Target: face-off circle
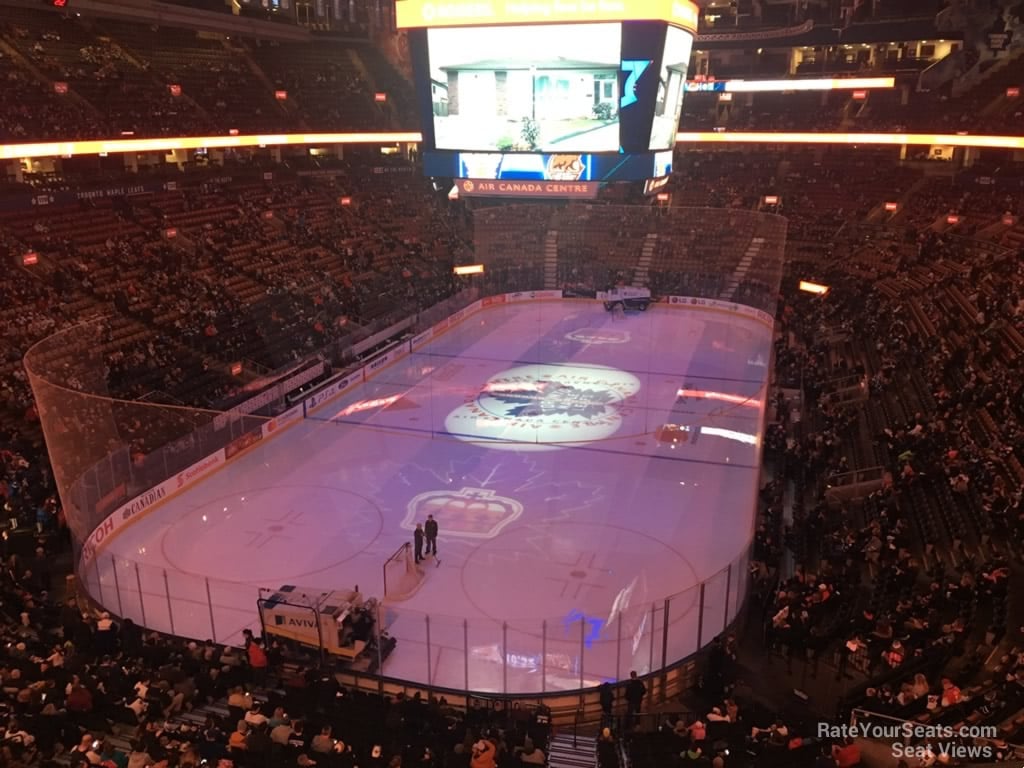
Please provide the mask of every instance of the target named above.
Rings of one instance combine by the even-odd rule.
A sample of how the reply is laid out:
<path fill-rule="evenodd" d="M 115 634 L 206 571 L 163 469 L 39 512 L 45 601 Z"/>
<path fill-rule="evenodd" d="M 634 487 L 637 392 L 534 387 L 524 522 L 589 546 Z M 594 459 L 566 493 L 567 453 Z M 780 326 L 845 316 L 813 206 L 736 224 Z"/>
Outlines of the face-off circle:
<path fill-rule="evenodd" d="M 697 582 L 698 578 L 691 563 L 678 551 L 654 536 L 620 526 L 581 521 L 549 523 L 541 527 L 521 526 L 504 532 L 501 537 L 481 544 L 469 557 L 463 569 L 463 588 L 467 596 L 481 612 L 499 621 L 536 616 L 536 595 L 545 594 L 549 602 L 602 619 L 606 626 L 620 613 L 634 619 L 648 611 L 652 600 L 659 600 Z M 495 573 L 508 573 L 507 568 L 513 568 L 516 574 L 516 589 L 503 591 L 500 607 L 494 607 Z M 690 607 L 690 600 L 678 603 L 681 611 Z M 558 625 L 554 615 L 547 617 Z"/>
<path fill-rule="evenodd" d="M 605 439 L 615 434 L 622 422 L 622 410 L 641 387 L 640 381 L 633 375 L 617 369 L 592 365 L 551 365 L 537 364 L 516 367 L 491 377 L 472 400 L 453 410 L 446 419 L 445 428 L 458 438 L 469 441 L 486 441 L 490 447 L 521 449 L 526 442 L 539 448 L 553 448 L 558 443 L 580 443 Z"/>
<path fill-rule="evenodd" d="M 184 572 L 200 573 L 220 581 L 269 583 L 284 582 L 310 572 L 310 563 L 323 564 L 325 552 L 330 563 L 339 563 L 359 554 L 375 540 L 383 527 L 379 508 L 368 499 L 341 489 L 317 486 L 282 486 L 275 488 L 256 489 L 208 502 L 176 520 L 165 533 L 162 546 L 164 556 L 173 567 Z M 245 557 L 224 558 L 221 543 L 228 540 L 245 553 Z M 297 552 L 307 553 L 307 557 L 296 557 Z"/>

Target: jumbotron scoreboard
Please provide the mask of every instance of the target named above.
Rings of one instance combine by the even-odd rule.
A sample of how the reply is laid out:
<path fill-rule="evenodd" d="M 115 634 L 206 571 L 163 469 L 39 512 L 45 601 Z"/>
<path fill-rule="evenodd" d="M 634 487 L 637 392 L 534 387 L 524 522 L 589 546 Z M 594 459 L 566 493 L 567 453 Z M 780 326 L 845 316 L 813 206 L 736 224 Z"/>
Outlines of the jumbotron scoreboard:
<path fill-rule="evenodd" d="M 422 159 L 427 176 L 455 179 L 460 194 L 583 197 L 594 196 L 602 182 L 660 179 L 671 173 L 672 157 L 687 80 L 687 72 L 698 16 L 697 6 L 688 0 L 396 0 L 397 25 L 408 31 L 422 130 Z"/>

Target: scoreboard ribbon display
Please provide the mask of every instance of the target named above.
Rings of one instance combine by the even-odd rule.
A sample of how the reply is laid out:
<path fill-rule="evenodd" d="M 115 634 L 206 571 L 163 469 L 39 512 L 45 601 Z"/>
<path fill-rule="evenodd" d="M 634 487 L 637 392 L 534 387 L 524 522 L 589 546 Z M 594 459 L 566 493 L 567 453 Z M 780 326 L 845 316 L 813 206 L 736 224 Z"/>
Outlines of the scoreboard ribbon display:
<path fill-rule="evenodd" d="M 672 151 L 641 152 L 625 154 L 559 153 L 488 153 L 425 151 L 422 156 L 424 173 L 427 177 L 477 180 L 579 182 L 640 181 L 670 175 L 672 167 Z"/>

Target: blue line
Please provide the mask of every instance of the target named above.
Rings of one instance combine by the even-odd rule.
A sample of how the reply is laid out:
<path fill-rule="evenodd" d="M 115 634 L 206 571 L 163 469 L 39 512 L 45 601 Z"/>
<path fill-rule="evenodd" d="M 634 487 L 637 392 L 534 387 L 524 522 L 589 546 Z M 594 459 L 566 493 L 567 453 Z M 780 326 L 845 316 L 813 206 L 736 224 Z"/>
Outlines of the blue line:
<path fill-rule="evenodd" d="M 583 362 L 570 361 L 558 362 L 542 362 L 534 360 L 516 360 L 496 359 L 456 353 L 426 352 L 422 350 L 410 352 L 409 357 L 416 355 L 428 357 L 442 357 L 452 359 L 474 360 L 506 364 L 527 365 L 543 365 L 553 367 L 592 367 L 598 369 L 620 370 L 624 372 L 636 375 L 647 375 L 662 376 L 686 379 L 699 379 L 738 383 L 750 383 L 764 386 L 766 382 L 762 379 L 733 378 L 707 375 L 699 375 L 683 372 L 635 371 L 625 368 L 616 368 L 599 364 L 590 364 Z"/>
<path fill-rule="evenodd" d="M 741 469 L 758 469 L 758 465 L 750 465 L 677 456 L 664 456 L 656 454 L 645 454 L 607 448 L 593 447 L 592 444 L 582 445 L 555 442 L 549 443 L 525 443 L 521 441 L 507 441 L 499 437 L 444 431 L 415 427 L 379 425 L 345 419 L 312 417 L 307 420 L 318 421 L 326 423 L 370 428 L 385 431 L 424 433 L 461 438 L 478 442 L 482 441 L 505 442 L 509 444 L 538 445 L 545 445 L 559 448 L 590 451 L 635 458 L 664 460 L 718 466 Z"/>

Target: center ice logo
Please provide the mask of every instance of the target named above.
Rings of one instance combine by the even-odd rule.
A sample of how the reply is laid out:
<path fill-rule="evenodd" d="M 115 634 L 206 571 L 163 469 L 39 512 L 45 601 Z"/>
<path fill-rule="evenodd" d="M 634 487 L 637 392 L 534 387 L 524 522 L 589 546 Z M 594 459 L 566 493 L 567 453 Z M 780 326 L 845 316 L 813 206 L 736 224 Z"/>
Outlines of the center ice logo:
<path fill-rule="evenodd" d="M 579 444 L 608 438 L 615 434 L 627 416 L 641 385 L 639 380 L 628 372 L 604 366 L 575 364 L 532 364 L 509 369 L 485 381 L 477 393 L 469 393 L 464 403 L 451 411 L 445 421 L 447 433 L 461 440 L 474 441 L 493 449 L 508 450 L 554 450 L 564 443 Z"/>
<path fill-rule="evenodd" d="M 609 388 L 580 388 L 573 385 L 544 380 L 533 382 L 505 382 L 498 380 L 490 383 L 477 399 L 482 408 L 490 414 L 508 417 L 531 417 L 554 416 L 578 417 L 587 419 L 600 417 L 621 402 L 621 396 Z M 495 404 L 505 405 L 505 409 L 495 408 Z"/>

